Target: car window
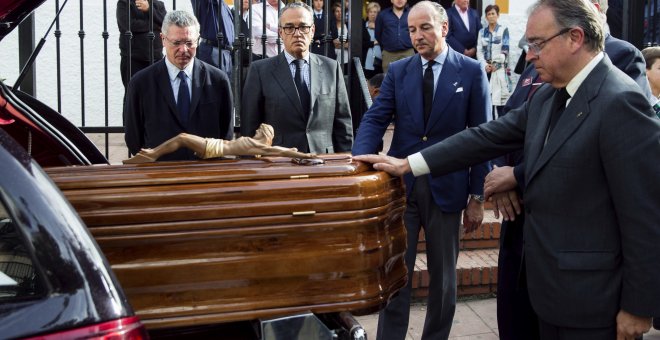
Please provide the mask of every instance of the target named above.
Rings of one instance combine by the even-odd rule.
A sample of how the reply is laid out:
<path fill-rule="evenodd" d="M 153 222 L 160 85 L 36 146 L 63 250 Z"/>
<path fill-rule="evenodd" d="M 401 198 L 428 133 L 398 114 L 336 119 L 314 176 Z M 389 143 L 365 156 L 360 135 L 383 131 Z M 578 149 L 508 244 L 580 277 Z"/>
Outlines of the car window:
<path fill-rule="evenodd" d="M 38 274 L 34 267 L 23 237 L 22 238 L 13 219 L 8 212 L 4 204 L 0 199 L 0 301 L 14 300 L 27 298 L 39 295 L 40 289 Z"/>

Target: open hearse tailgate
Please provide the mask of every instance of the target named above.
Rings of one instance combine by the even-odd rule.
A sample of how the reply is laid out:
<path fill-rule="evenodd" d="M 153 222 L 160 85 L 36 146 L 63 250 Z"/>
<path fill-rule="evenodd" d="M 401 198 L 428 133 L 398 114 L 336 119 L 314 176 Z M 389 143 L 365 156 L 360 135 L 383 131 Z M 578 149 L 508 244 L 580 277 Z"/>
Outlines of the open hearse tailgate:
<path fill-rule="evenodd" d="M 403 215 L 405 207 L 405 191 L 400 180 L 342 155 L 326 156 L 324 165 L 299 165 L 286 158 L 183 162 L 170 162 L 136 165 L 60 167 L 46 170 L 86 223 L 111 265 L 137 314 L 150 329 L 246 320 L 310 311 L 317 313 L 350 311 L 356 314 L 369 313 L 382 308 L 389 297 L 406 283 L 406 271 L 403 257 L 406 243 Z"/>

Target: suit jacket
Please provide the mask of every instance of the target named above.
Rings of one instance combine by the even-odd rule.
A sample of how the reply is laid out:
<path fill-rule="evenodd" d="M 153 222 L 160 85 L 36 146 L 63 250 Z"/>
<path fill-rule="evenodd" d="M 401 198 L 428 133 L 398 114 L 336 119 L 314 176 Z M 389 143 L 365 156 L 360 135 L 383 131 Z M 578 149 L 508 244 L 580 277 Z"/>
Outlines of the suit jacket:
<path fill-rule="evenodd" d="M 310 85 L 311 107 L 309 112 L 303 111 L 289 66 L 283 52 L 274 57 L 253 62 L 248 72 L 242 97 L 241 132 L 242 136 L 252 136 L 262 122 L 273 126 L 275 133 L 273 145 L 288 147 L 296 147 L 300 151 L 320 154 L 325 153 L 346 152 L 351 150 L 353 139 L 352 121 L 348 98 L 342 70 L 336 60 L 310 53 Z"/>
<path fill-rule="evenodd" d="M 162 60 L 137 73 L 130 81 L 125 100 L 124 112 L 125 130 L 125 140 L 131 154 L 136 154 L 142 148 L 153 148 L 180 133 L 184 132 L 204 137 L 232 140 L 233 136 L 232 114 L 233 104 L 230 84 L 227 75 L 222 71 L 196 58 L 194 62 L 192 82 L 192 92 L 189 122 L 186 127 L 180 120 L 175 99 L 164 58 Z M 176 160 L 197 159 L 190 150 L 183 148 L 175 152 L 164 156 L 158 160 Z"/>
<path fill-rule="evenodd" d="M 660 183 L 657 179 L 660 172 L 660 123 L 645 96 L 631 79 L 613 66 L 606 56 L 587 77 L 570 101 L 545 145 L 544 141 L 549 124 L 551 103 L 555 90 L 548 85 L 541 87 L 525 105 L 492 122 L 464 132 L 421 152 L 434 175 L 441 175 L 462 166 L 488 159 L 524 146 L 525 168 L 525 260 L 531 303 L 541 319 L 562 327 L 588 328 L 612 326 L 619 308 L 638 316 L 660 315 L 660 261 L 660 251 L 657 246 L 660 242 Z"/>
<path fill-rule="evenodd" d="M 616 38 L 609 34 L 607 34 L 605 40 L 605 53 L 607 54 L 614 65 L 621 70 L 638 83 L 644 94 L 650 99 L 656 99 L 652 94 L 646 74 L 645 61 L 641 51 L 629 42 Z"/>
<path fill-rule="evenodd" d="M 465 49 L 469 49 L 477 46 L 477 42 L 478 32 L 482 27 L 479 15 L 476 10 L 468 7 L 468 19 L 470 28 L 468 32 L 456 8 L 452 5 L 447 11 L 448 19 L 448 32 L 446 38 L 448 44 L 455 50 L 462 54 Z"/>
<path fill-rule="evenodd" d="M 423 92 L 421 86 L 423 82 L 422 61 L 418 54 L 391 64 L 372 107 L 364 115 L 359 127 L 353 151 L 354 155 L 376 153 L 385 131 L 393 117 L 395 126 L 391 147 L 388 154 L 395 157 L 403 157 L 419 151 L 469 127 L 478 125 L 487 121 L 491 114 L 491 105 L 488 82 L 485 72 L 478 62 L 463 55 L 449 48 L 437 85 L 429 121 L 425 127 L 423 109 Z M 429 179 L 434 200 L 444 212 L 455 212 L 465 209 L 468 193 L 481 194 L 483 190 L 484 177 L 489 171 L 489 162 L 470 168 L 466 167 L 447 175 Z M 408 194 L 410 194 L 414 181 L 412 174 L 407 174 L 404 178 Z"/>
<path fill-rule="evenodd" d="M 328 35 L 331 39 L 327 44 L 328 54 L 325 54 L 325 44 L 323 39 L 326 36 L 325 31 L 325 22 L 327 18 L 328 18 L 324 11 L 320 20 L 314 14 L 314 19 L 315 31 L 314 36 L 312 40 L 311 47 L 311 52 L 315 54 L 327 56 L 327 57 L 332 59 L 336 59 L 336 55 L 334 47 L 332 40 L 333 39 L 338 37 L 338 34 L 336 25 L 336 21 L 334 17 L 330 17 L 328 25 L 329 31 Z"/>

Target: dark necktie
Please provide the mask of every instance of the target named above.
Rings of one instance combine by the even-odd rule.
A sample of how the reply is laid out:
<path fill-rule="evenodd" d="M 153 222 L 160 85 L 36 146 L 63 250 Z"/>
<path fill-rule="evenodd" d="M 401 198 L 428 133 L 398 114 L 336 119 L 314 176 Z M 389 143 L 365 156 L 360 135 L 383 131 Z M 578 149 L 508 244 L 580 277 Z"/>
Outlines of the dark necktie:
<path fill-rule="evenodd" d="M 548 130 L 548 137 L 551 134 L 556 124 L 564 110 L 566 106 L 566 103 L 570 96 L 564 87 L 556 91 L 553 97 L 553 101 L 551 113 L 550 124 Z"/>
<path fill-rule="evenodd" d="M 427 125 L 430 115 L 433 101 L 434 85 L 434 77 L 432 68 L 435 63 L 435 60 L 431 60 L 427 63 L 427 67 L 424 73 L 423 78 L 423 90 L 424 112 L 424 121 Z"/>
<path fill-rule="evenodd" d="M 186 75 L 184 71 L 180 71 L 178 75 L 180 81 L 177 100 L 177 109 L 179 113 L 182 123 L 187 124 L 189 118 L 190 102 L 190 94 L 188 86 L 186 79 L 187 79 Z"/>
<path fill-rule="evenodd" d="M 303 79 L 302 71 L 302 67 L 304 63 L 304 59 L 297 59 L 294 61 L 296 68 L 294 80 L 299 96 L 303 110 L 306 115 L 309 113 L 310 107 L 310 95 L 309 90 Z"/>

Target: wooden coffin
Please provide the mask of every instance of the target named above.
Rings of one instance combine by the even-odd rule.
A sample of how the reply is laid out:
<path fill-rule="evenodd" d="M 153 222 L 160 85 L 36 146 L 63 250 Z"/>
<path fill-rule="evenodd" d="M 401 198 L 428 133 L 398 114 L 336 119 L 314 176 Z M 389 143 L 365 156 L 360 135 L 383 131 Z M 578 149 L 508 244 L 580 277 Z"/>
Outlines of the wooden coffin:
<path fill-rule="evenodd" d="M 144 323 L 151 329 L 255 319 L 307 311 L 318 313 L 350 311 L 356 314 L 369 313 L 382 308 L 390 296 L 406 283 L 406 271 L 403 257 L 406 241 L 403 220 L 405 193 L 400 180 L 336 154 L 321 165 L 298 165 L 285 158 L 160 163 L 137 165 L 62 167 L 46 170 L 84 220 L 109 261 L 133 307 Z"/>

